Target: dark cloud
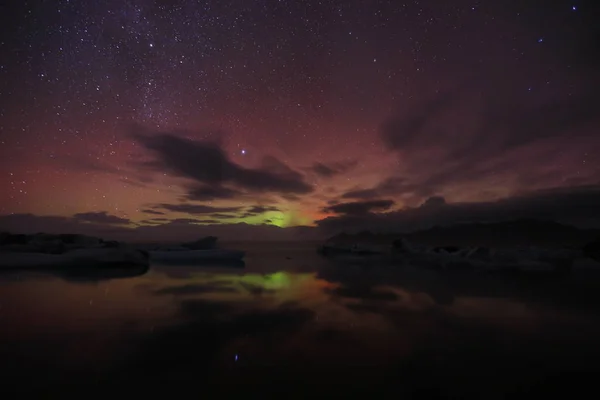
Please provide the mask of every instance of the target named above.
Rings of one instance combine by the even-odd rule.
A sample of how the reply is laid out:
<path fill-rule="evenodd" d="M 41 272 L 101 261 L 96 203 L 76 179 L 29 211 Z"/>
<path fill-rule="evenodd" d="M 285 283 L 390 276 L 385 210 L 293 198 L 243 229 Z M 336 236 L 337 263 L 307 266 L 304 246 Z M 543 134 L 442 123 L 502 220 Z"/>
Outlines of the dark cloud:
<path fill-rule="evenodd" d="M 593 92 L 584 92 L 558 99 L 550 99 L 538 106 L 526 106 L 519 102 L 512 102 L 511 95 L 503 98 L 495 97 L 488 101 L 484 116 L 484 131 L 489 134 L 501 134 L 502 139 L 498 141 L 496 151 L 500 152 L 509 151 L 545 139 L 556 137 L 569 137 L 574 134 L 579 135 L 588 133 L 577 129 L 598 118 L 598 110 L 600 106 L 600 94 Z M 467 146 L 465 151 L 470 151 L 473 146 Z"/>
<path fill-rule="evenodd" d="M 134 228 L 121 225 L 112 225 L 86 222 L 69 217 L 53 216 L 42 216 L 31 214 L 11 214 L 9 215 L 0 215 L 0 231 L 31 234 L 39 232 L 54 233 L 74 233 L 91 235 L 112 240 L 164 242 L 189 241 L 208 236 L 217 236 L 221 240 L 250 241 L 254 240 L 277 241 L 308 240 L 322 239 L 323 235 L 313 227 L 301 226 L 282 228 L 277 226 L 264 224 L 254 225 L 243 223 L 223 224 L 211 217 L 206 219 L 181 218 L 170 220 L 163 218 L 156 218 L 148 221 L 153 225 L 139 225 Z"/>
<path fill-rule="evenodd" d="M 260 296 L 264 294 L 273 293 L 275 292 L 275 290 L 266 288 L 263 286 L 259 284 L 255 284 L 243 281 L 238 284 L 245 289 L 251 294 L 256 296 Z"/>
<path fill-rule="evenodd" d="M 344 173 L 348 171 L 357 165 L 357 161 L 349 161 L 345 162 L 336 162 L 328 163 L 316 162 L 311 168 L 312 171 L 318 175 L 325 178 L 333 177 L 333 176 Z"/>
<path fill-rule="evenodd" d="M 582 227 L 600 227 L 600 185 L 598 186 L 585 186 L 574 188 L 562 188 L 541 190 L 495 201 L 471 203 L 448 203 L 441 197 L 431 197 L 419 206 L 386 213 L 377 213 L 367 212 L 360 214 L 354 213 L 326 218 L 317 222 L 320 228 L 335 232 L 344 230 L 355 231 L 366 229 L 386 231 L 407 231 L 427 228 L 436 225 L 446 225 L 467 222 L 492 222 L 519 219 L 534 219 L 551 220 L 571 224 Z"/>
<path fill-rule="evenodd" d="M 208 224 L 217 224 L 221 223 L 221 221 L 216 219 L 205 219 L 198 221 L 199 223 Z"/>
<path fill-rule="evenodd" d="M 423 188 L 415 184 L 411 184 L 406 179 L 398 177 L 391 177 L 384 180 L 372 188 L 364 189 L 356 188 L 341 195 L 342 199 L 351 199 L 368 200 L 391 196 L 396 196 L 408 193 L 420 192 L 420 194 L 429 195 L 430 193 L 426 192 Z"/>
<path fill-rule="evenodd" d="M 528 93 L 527 88 L 498 87 L 493 83 L 487 82 L 481 94 L 462 88 L 445 92 L 410 109 L 393 116 L 381 125 L 381 138 L 388 149 L 397 153 L 403 170 L 392 177 L 401 181 L 386 187 L 391 181 L 385 181 L 373 188 L 358 188 L 345 194 L 344 198 L 368 199 L 386 195 L 409 194 L 422 198 L 432 194 L 457 189 L 459 185 L 464 185 L 495 188 L 489 183 L 493 180 L 514 178 L 518 188 L 528 188 L 527 182 L 535 182 L 534 189 L 558 185 L 557 176 L 564 175 L 565 167 L 550 163 L 549 160 L 567 156 L 565 142 L 589 143 L 591 149 L 598 144 L 594 137 L 595 131 L 589 128 L 592 122 L 599 121 L 600 95 L 590 90 L 574 91 L 567 96 L 544 96 L 534 103 L 524 95 L 536 96 Z M 456 116 L 476 113 L 478 119 L 468 118 L 470 122 L 462 124 Z M 584 172 L 589 182 L 597 171 L 587 168 Z M 515 177 L 515 170 L 520 173 Z"/>
<path fill-rule="evenodd" d="M 227 285 L 227 282 L 209 282 L 205 284 L 190 284 L 186 285 L 163 288 L 154 291 L 153 293 L 157 295 L 189 295 L 211 293 L 235 293 L 239 291 L 235 288 Z"/>
<path fill-rule="evenodd" d="M 267 212 L 274 211 L 281 211 L 278 207 L 274 206 L 253 206 L 243 210 L 244 211 L 236 214 L 230 214 L 226 212 L 242 211 L 242 208 L 242 207 L 232 210 L 214 213 L 209 216 L 213 218 L 221 220 L 224 219 L 238 219 L 256 216 Z"/>
<path fill-rule="evenodd" d="M 427 209 L 433 209 L 447 205 L 446 204 L 446 199 L 440 196 L 434 196 L 429 198 L 421 205 L 422 208 Z"/>
<path fill-rule="evenodd" d="M 235 219 L 240 217 L 237 215 L 231 214 L 217 213 L 213 213 L 215 214 L 210 214 L 210 217 L 216 219 Z"/>
<path fill-rule="evenodd" d="M 244 193 L 238 190 L 233 189 L 222 186 L 210 186 L 205 185 L 189 188 L 186 197 L 189 200 L 204 201 L 232 199 L 242 196 Z"/>
<path fill-rule="evenodd" d="M 77 213 L 72 217 L 76 220 L 100 224 L 115 224 L 119 225 L 132 223 L 129 219 L 111 215 L 106 212 L 87 212 L 85 213 Z"/>
<path fill-rule="evenodd" d="M 281 211 L 278 207 L 274 206 L 254 206 L 247 209 L 246 212 L 253 215 L 265 213 L 266 212 Z"/>
<path fill-rule="evenodd" d="M 156 225 L 161 223 L 160 221 L 156 221 L 152 219 L 146 219 L 139 221 L 140 226 L 141 225 L 152 224 Z"/>
<path fill-rule="evenodd" d="M 340 203 L 329 206 L 323 209 L 324 212 L 332 212 L 337 214 L 354 215 L 363 215 L 373 211 L 379 211 L 386 210 L 390 208 L 394 205 L 394 200 L 372 200 L 370 201 Z"/>
<path fill-rule="evenodd" d="M 201 221 L 197 219 L 187 218 L 178 218 L 170 220 L 169 225 L 192 225 L 200 223 Z"/>
<path fill-rule="evenodd" d="M 449 91 L 421 104 L 408 113 L 393 117 L 384 122 L 381 128 L 381 134 L 384 142 L 390 149 L 397 150 L 403 150 L 414 146 L 424 140 L 423 133 L 427 131 L 432 120 L 438 116 L 441 112 L 446 110 L 453 105 L 456 99 L 455 94 Z"/>
<path fill-rule="evenodd" d="M 390 290 L 386 290 L 363 284 L 356 284 L 352 285 L 346 285 L 331 289 L 327 291 L 336 296 L 355 299 L 368 300 L 391 301 L 395 301 L 399 299 L 398 295 Z"/>
<path fill-rule="evenodd" d="M 155 155 L 156 159 L 143 165 L 159 171 L 167 171 L 176 176 L 187 178 L 196 181 L 199 186 L 192 189 L 188 195 L 193 198 L 200 199 L 232 197 L 235 190 L 244 190 L 252 192 L 269 192 L 285 194 L 305 194 L 313 191 L 312 186 L 305 182 L 303 175 L 293 170 L 278 160 L 272 157 L 265 157 L 261 168 L 253 169 L 243 167 L 231 161 L 219 143 L 204 141 L 195 141 L 183 138 L 171 132 L 152 134 L 134 133 L 134 138 Z"/>
<path fill-rule="evenodd" d="M 297 201 L 301 200 L 301 197 L 297 195 L 291 194 L 281 194 L 280 197 L 286 200 L 291 201 Z"/>
<path fill-rule="evenodd" d="M 195 215 L 201 215 L 217 213 L 230 212 L 234 212 L 238 211 L 242 209 L 242 207 L 216 207 L 204 205 L 190 204 L 170 204 L 165 203 L 154 206 L 157 208 L 175 212 L 185 213 Z"/>
<path fill-rule="evenodd" d="M 161 211 L 159 211 L 152 209 L 143 209 L 142 212 L 147 214 L 156 215 L 165 215 L 165 213 Z"/>

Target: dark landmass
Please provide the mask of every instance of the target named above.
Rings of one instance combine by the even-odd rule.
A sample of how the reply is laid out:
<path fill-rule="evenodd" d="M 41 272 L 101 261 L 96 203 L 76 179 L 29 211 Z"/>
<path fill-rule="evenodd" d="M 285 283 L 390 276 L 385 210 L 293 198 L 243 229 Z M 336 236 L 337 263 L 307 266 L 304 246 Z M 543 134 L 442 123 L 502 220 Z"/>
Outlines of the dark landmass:
<path fill-rule="evenodd" d="M 430 229 L 406 233 L 389 233 L 381 234 L 364 231 L 357 234 L 341 233 L 330 238 L 327 242 L 336 243 L 349 243 L 354 242 L 378 244 L 392 244 L 396 239 L 404 238 L 410 241 L 431 246 L 471 246 L 502 247 L 529 246 L 579 248 L 580 249 L 586 245 L 594 246 L 590 243 L 600 240 L 600 229 L 582 229 L 551 221 L 521 219 L 512 221 L 495 223 L 469 223 L 446 226 L 436 226 Z"/>

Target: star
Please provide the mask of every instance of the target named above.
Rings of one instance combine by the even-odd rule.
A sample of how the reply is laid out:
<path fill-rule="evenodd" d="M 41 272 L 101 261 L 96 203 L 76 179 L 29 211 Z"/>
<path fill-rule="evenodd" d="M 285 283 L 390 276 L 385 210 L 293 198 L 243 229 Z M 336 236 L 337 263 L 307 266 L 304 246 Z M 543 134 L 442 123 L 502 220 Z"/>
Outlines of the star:
<path fill-rule="evenodd" d="M 588 40 L 598 25 L 575 0 L 570 3 L 572 17 L 566 17 L 568 1 L 557 7 L 539 8 L 521 0 L 490 2 L 479 11 L 480 0 L 449 8 L 444 0 L 419 1 L 325 2 L 321 0 L 275 1 L 273 8 L 237 0 L 215 8 L 201 2 L 113 1 L 90 8 L 87 2 L 57 1 L 57 13 L 30 4 L 12 11 L 8 37 L 0 42 L 2 91 L 11 97 L 11 104 L 0 106 L 2 167 L 0 171 L 0 195 L 0 232 L 3 214 L 44 216 L 106 211 L 131 214 L 132 223 L 169 223 L 172 214 L 153 210 L 156 221 L 139 211 L 144 203 L 179 204 L 181 191 L 189 201 L 214 201 L 214 207 L 240 205 L 240 213 L 213 213 L 210 218 L 227 225 L 246 213 L 242 210 L 268 198 L 295 218 L 285 219 L 320 229 L 329 202 L 355 203 L 367 196 L 395 200 L 394 210 L 420 205 L 431 191 L 452 201 L 493 201 L 535 182 L 531 189 L 563 185 L 567 182 L 594 183 L 599 161 L 584 159 L 589 176 L 574 176 L 583 159 L 564 155 L 559 173 L 551 175 L 551 159 L 534 160 L 531 155 L 568 146 L 570 155 L 600 147 L 600 139 L 579 131 L 583 123 L 597 129 L 599 122 L 586 102 L 600 74 Z M 464 147 L 480 134 L 476 126 L 497 126 L 498 146 L 484 146 L 483 152 L 463 153 Z M 477 71 L 465 97 L 455 88 Z M 457 127 L 452 141 L 443 133 L 445 125 Z M 502 176 L 503 185 L 493 184 L 487 175 Z M 492 172 L 486 164 L 503 165 L 502 171 Z M 145 142 L 146 133 L 165 141 Z M 475 107 L 483 109 L 472 113 L 454 112 Z M 208 155 L 206 160 L 196 157 L 196 151 Z M 218 146 L 209 158 L 209 144 Z M 547 112 L 556 103 L 557 115 Z M 211 169 L 224 169 L 223 177 Z M 407 182 L 397 183 L 401 174 Z"/>

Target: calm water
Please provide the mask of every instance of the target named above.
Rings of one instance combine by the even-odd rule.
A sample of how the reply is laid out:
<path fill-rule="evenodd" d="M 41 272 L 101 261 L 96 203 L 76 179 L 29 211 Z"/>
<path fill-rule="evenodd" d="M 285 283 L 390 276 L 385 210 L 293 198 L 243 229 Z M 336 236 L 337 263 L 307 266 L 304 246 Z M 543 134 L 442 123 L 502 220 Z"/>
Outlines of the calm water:
<path fill-rule="evenodd" d="M 600 327 L 600 280 L 593 274 L 579 274 L 568 279 L 549 278 L 481 277 L 466 273 L 447 275 L 405 267 L 328 261 L 316 255 L 313 244 L 245 244 L 234 245 L 248 251 L 245 266 L 154 266 L 142 276 L 107 279 L 39 274 L 0 274 L 0 359 L 3 384 L 35 389 L 56 390 L 75 387 L 98 390 L 121 387 L 128 384 L 146 389 L 175 385 L 179 388 L 210 384 L 222 385 L 219 390 L 239 390 L 251 395 L 282 394 L 287 397 L 312 395 L 329 389 L 338 394 L 382 393 L 399 392 L 414 397 L 446 396 L 495 398 L 565 389 L 569 394 L 582 389 L 596 368 Z"/>

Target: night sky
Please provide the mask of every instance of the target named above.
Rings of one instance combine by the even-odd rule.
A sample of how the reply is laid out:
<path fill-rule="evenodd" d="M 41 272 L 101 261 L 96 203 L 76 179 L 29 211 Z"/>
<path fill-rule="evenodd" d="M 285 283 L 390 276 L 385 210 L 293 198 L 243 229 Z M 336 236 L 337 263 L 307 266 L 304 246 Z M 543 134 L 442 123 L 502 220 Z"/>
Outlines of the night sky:
<path fill-rule="evenodd" d="M 121 0 L 33 0 L 2 6 L 0 48 L 0 210 L 3 226 L 57 229 L 94 224 L 116 229 L 165 224 L 189 228 L 190 224 L 270 224 L 282 227 L 305 225 L 340 227 L 359 218 L 416 220 L 432 209 L 460 218 L 475 210 L 477 215 L 537 216 L 588 221 L 599 216 L 600 152 L 600 27 L 596 1 L 530 0 L 482 1 L 361 1 L 239 0 L 235 1 Z"/>

